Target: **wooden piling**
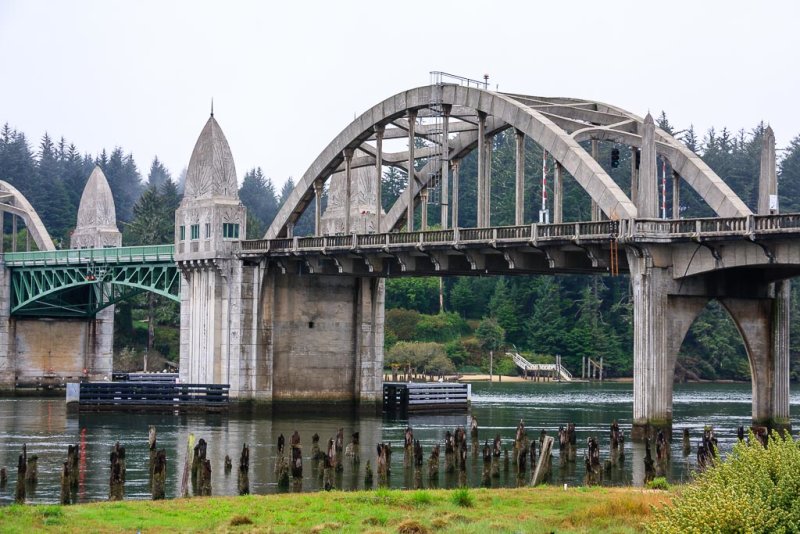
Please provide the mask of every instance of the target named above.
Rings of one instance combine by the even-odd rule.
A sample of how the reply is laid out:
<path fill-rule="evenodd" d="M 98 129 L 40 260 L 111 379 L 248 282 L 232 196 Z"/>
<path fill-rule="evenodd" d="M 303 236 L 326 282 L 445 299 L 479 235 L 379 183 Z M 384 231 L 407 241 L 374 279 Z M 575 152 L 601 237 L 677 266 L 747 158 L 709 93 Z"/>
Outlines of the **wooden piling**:
<path fill-rule="evenodd" d="M 232 470 L 232 461 L 229 455 L 226 454 L 225 458 L 224 459 L 224 473 L 226 476 L 229 475 Z"/>
<path fill-rule="evenodd" d="M 365 476 L 364 481 L 365 489 L 372 489 L 373 483 L 373 472 L 371 466 L 369 458 L 366 463 L 365 470 Z"/>
<path fill-rule="evenodd" d="M 72 490 L 76 490 L 78 488 L 79 476 L 79 449 L 78 445 L 70 445 L 68 448 L 68 452 L 67 459 L 69 464 L 70 486 Z"/>
<path fill-rule="evenodd" d="M 599 452 L 599 445 L 597 441 L 594 437 L 589 437 L 587 441 L 587 451 L 585 459 L 586 474 L 585 477 L 585 484 L 590 485 L 595 485 L 600 483 L 602 474 Z"/>
<path fill-rule="evenodd" d="M 70 471 L 69 461 L 65 461 L 62 466 L 60 482 L 60 504 L 65 505 L 69 505 L 71 502 L 71 497 L 70 476 L 69 469 Z"/>
<path fill-rule="evenodd" d="M 243 446 L 240 458 L 237 481 L 237 487 L 239 495 L 245 495 L 249 494 L 249 449 L 246 443 Z"/>
<path fill-rule="evenodd" d="M 109 500 L 114 501 L 121 501 L 124 497 L 124 484 L 122 464 L 119 455 L 119 445 L 117 442 L 110 455 L 110 467 L 109 490 Z"/>
<path fill-rule="evenodd" d="M 339 428 L 336 436 L 335 443 L 335 447 L 336 459 L 335 468 L 336 472 L 343 472 L 344 445 L 344 435 L 343 428 Z"/>
<path fill-rule="evenodd" d="M 359 432 L 354 432 L 351 437 L 351 442 L 347 446 L 345 450 L 345 456 L 351 459 L 352 463 L 356 465 L 360 463 L 360 436 Z"/>
<path fill-rule="evenodd" d="M 404 450 L 403 467 L 405 468 L 409 467 L 412 463 L 413 453 L 413 445 L 414 441 L 413 434 L 413 430 L 410 426 L 405 429 L 404 436 Z"/>
<path fill-rule="evenodd" d="M 27 467 L 25 477 L 25 481 L 29 486 L 34 487 L 38 484 L 38 456 L 35 454 L 30 454 L 27 459 Z"/>
<path fill-rule="evenodd" d="M 684 457 L 688 456 L 691 451 L 691 447 L 689 429 L 684 427 L 683 431 L 682 444 L 682 449 Z"/>
<path fill-rule="evenodd" d="M 294 480 L 302 479 L 303 468 L 302 459 L 302 448 L 300 442 L 300 434 L 295 430 L 290 440 L 291 454 L 291 473 Z"/>
<path fill-rule="evenodd" d="M 502 453 L 502 441 L 500 435 L 497 433 L 493 441 L 492 450 L 491 475 L 492 478 L 499 478 L 500 474 L 499 467 L 500 458 Z"/>
<path fill-rule="evenodd" d="M 492 449 L 487 440 L 484 445 L 482 454 L 483 460 L 483 468 L 481 480 L 481 485 L 484 487 L 491 487 L 491 475 L 492 453 Z"/>
<path fill-rule="evenodd" d="M 332 438 L 328 440 L 327 453 L 324 462 L 324 470 L 323 483 L 325 491 L 331 491 L 334 487 L 334 470 L 337 464 L 335 445 L 335 440 Z"/>
<path fill-rule="evenodd" d="M 437 444 L 432 448 L 428 463 L 428 475 L 430 480 L 438 480 L 439 468 L 439 464 L 440 446 L 441 445 Z"/>
<path fill-rule="evenodd" d="M 27 449 L 26 444 L 23 444 L 23 451 L 18 460 L 18 465 L 15 496 L 15 502 L 18 504 L 24 504 L 26 497 L 26 491 L 25 482 L 27 466 Z"/>
<path fill-rule="evenodd" d="M 153 500 L 163 500 L 165 497 L 165 493 L 167 469 L 166 452 L 163 448 L 162 450 L 156 451 L 153 467 L 152 485 L 151 490 Z"/>
<path fill-rule="evenodd" d="M 448 429 L 445 435 L 445 473 L 453 473 L 455 470 L 455 444 L 454 437 Z"/>
<path fill-rule="evenodd" d="M 5 489 L 7 484 L 7 471 L 5 467 L 1 468 L 0 469 L 0 489 Z"/>
<path fill-rule="evenodd" d="M 654 463 L 651 453 L 650 446 L 650 439 L 646 437 L 645 442 L 645 449 L 644 468 L 645 466 L 644 484 L 646 484 L 651 481 L 652 481 L 655 476 L 655 472 Z"/>
<path fill-rule="evenodd" d="M 324 459 L 325 454 L 320 450 L 319 443 L 320 437 L 316 432 L 312 437 L 312 444 L 311 457 L 313 462 L 318 462 Z"/>
<path fill-rule="evenodd" d="M 181 496 L 185 498 L 189 496 L 189 481 L 191 469 L 194 443 L 194 437 L 193 433 L 190 433 L 187 438 L 187 449 L 182 477 L 181 480 Z"/>
<path fill-rule="evenodd" d="M 540 451 L 531 481 L 531 486 L 536 486 L 544 482 L 549 472 L 549 466 L 551 453 L 554 441 L 553 437 L 545 435 L 542 435 L 540 439 Z"/>
<path fill-rule="evenodd" d="M 210 460 L 204 458 L 199 470 L 198 480 L 199 496 L 212 496 L 212 488 L 211 477 L 212 473 Z"/>

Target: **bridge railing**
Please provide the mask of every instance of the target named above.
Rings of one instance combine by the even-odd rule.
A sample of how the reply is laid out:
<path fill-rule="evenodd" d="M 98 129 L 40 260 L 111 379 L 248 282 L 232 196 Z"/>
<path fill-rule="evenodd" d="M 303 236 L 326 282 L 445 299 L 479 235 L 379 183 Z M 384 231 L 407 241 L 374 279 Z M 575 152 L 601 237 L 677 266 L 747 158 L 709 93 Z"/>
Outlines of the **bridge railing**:
<path fill-rule="evenodd" d="M 19 252 L 9 252 L 3 254 L 3 260 L 6 266 L 62 265 L 96 263 L 129 263 L 145 261 L 174 261 L 174 245 L 155 245 L 151 246 L 132 246 L 128 247 L 72 249 L 49 251 Z"/>

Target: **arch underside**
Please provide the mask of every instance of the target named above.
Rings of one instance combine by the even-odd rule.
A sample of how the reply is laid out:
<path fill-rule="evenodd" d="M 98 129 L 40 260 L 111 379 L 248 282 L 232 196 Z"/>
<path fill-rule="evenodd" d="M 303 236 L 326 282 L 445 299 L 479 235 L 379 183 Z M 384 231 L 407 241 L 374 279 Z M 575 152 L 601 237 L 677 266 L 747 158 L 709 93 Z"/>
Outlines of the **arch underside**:
<path fill-rule="evenodd" d="M 419 87 L 395 95 L 378 104 L 357 118 L 332 140 L 301 178 L 265 234 L 267 239 L 285 236 L 288 224 L 296 222 L 314 198 L 314 184 L 326 183 L 333 173 L 344 171 L 344 151 L 353 150 L 351 168 L 376 166 L 375 129 L 379 126 L 385 128 L 383 140 L 408 139 L 408 111 L 414 111 L 420 119 L 415 128 L 415 135 L 432 143 L 430 147 L 415 150 L 415 161 L 427 158 L 440 151 L 441 137 L 427 120 L 436 115 L 441 105 L 450 109 L 448 148 L 450 162 L 461 159 L 477 146 L 479 113 L 486 115 L 486 136 L 511 128 L 529 137 L 556 159 L 589 195 L 609 219 L 628 219 L 637 217 L 636 205 L 579 143 L 591 139 L 611 141 L 642 148 L 642 118 L 616 107 L 593 101 L 564 98 L 552 98 L 500 93 L 475 88 L 444 84 Z M 665 131 L 656 128 L 656 151 L 670 162 L 671 166 L 720 217 L 746 216 L 752 213 L 727 185 L 695 154 Z M 381 221 L 380 232 L 389 232 L 402 225 L 406 216 L 408 197 L 403 193 Z M 439 164 L 429 163 L 414 173 L 414 203 L 418 202 L 420 192 L 432 178 L 440 174 Z M 382 153 L 382 163 L 408 172 L 408 150 Z"/>
<path fill-rule="evenodd" d="M 176 265 L 157 265 L 125 266 L 113 267 L 101 272 L 88 266 L 23 269 L 15 269 L 12 273 L 11 287 L 12 315 L 41 316 L 67 316 L 90 317 L 106 307 L 144 292 L 152 292 L 179 303 L 180 274 Z"/>
<path fill-rule="evenodd" d="M 7 182 L 0 180 L 0 211 L 11 213 L 22 218 L 27 229 L 39 251 L 49 251 L 56 249 L 44 225 L 36 212 L 26 198 L 15 188 Z"/>

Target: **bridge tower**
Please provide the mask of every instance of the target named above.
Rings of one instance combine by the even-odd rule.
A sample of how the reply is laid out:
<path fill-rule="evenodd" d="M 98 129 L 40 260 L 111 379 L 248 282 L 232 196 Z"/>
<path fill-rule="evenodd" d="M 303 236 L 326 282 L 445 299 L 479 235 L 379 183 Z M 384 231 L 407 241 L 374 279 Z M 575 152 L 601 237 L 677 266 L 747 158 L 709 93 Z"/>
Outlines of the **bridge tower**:
<path fill-rule="evenodd" d="M 247 269 L 233 257 L 235 244 L 246 234 L 246 210 L 239 200 L 237 179 L 233 158 L 227 141 L 212 112 L 194 147 L 187 170 L 183 200 L 176 212 L 175 237 L 175 259 L 182 273 L 181 293 L 180 376 L 182 381 L 194 383 L 227 383 L 231 385 L 231 396 L 240 397 L 252 391 L 242 374 L 243 314 L 251 310 L 243 301 L 252 298 L 251 286 L 242 279 Z"/>

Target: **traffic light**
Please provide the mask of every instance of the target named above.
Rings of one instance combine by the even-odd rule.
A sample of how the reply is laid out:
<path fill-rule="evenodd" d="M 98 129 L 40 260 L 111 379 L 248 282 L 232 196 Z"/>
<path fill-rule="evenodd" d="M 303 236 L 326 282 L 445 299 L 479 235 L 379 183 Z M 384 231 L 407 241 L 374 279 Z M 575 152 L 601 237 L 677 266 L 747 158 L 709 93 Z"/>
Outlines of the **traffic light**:
<path fill-rule="evenodd" d="M 614 168 L 618 168 L 619 166 L 620 153 L 618 149 L 614 148 L 611 152 L 611 167 Z"/>

